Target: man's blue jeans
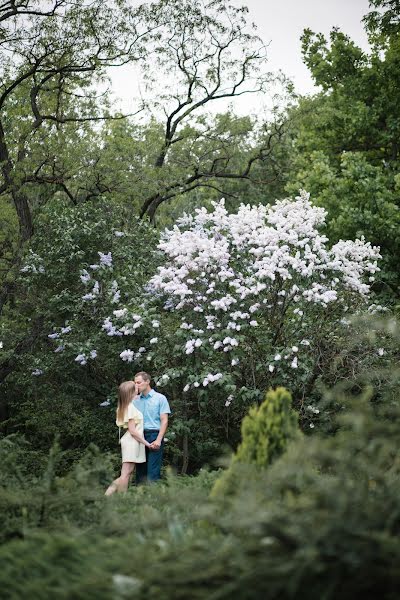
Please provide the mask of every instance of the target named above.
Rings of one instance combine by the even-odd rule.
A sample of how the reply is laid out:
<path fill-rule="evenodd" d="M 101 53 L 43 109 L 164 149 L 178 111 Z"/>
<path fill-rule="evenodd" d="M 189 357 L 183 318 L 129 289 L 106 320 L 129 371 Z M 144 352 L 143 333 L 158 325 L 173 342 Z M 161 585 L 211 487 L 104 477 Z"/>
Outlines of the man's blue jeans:
<path fill-rule="evenodd" d="M 161 469 L 163 454 L 164 439 L 163 439 L 160 449 L 156 451 L 146 448 L 146 463 L 136 463 L 136 484 L 146 483 L 146 481 L 150 482 L 159 480 L 161 477 Z M 159 432 L 156 430 L 144 430 L 144 438 L 150 443 L 156 440 Z"/>

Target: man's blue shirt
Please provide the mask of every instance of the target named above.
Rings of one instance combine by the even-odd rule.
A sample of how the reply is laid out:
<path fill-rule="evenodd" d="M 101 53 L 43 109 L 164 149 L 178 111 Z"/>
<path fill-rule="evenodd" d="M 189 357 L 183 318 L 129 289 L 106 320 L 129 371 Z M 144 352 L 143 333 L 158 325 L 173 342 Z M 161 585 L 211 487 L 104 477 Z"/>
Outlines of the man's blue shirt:
<path fill-rule="evenodd" d="M 159 393 L 152 389 L 147 396 L 140 395 L 139 397 L 133 400 L 134 406 L 143 414 L 144 420 L 144 430 L 159 430 L 161 425 L 160 415 L 165 413 L 170 414 L 171 410 L 167 399 L 164 395 Z"/>

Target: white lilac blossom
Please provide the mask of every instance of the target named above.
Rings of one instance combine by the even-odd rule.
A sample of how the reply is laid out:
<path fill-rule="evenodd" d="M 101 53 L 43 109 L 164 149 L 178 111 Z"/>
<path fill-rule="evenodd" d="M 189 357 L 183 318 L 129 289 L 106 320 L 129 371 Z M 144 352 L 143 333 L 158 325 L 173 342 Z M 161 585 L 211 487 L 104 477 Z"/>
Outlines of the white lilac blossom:
<path fill-rule="evenodd" d="M 220 380 L 223 376 L 223 374 L 221 373 L 211 374 L 213 373 L 208 373 L 206 377 L 204 379 L 202 383 L 203 386 L 205 387 L 210 383 Z"/>
<path fill-rule="evenodd" d="M 58 339 L 60 336 L 60 334 L 56 332 L 55 332 L 51 334 L 48 334 L 47 338 L 48 337 L 50 339 Z"/>
<path fill-rule="evenodd" d="M 112 256 L 111 252 L 108 252 L 107 254 L 100 252 L 98 252 L 98 253 L 100 260 L 100 266 L 106 267 L 107 268 L 111 268 L 112 266 Z"/>
<path fill-rule="evenodd" d="M 119 302 L 120 300 L 121 294 L 120 290 L 117 290 L 114 294 L 112 298 L 111 302 L 115 304 Z"/>
<path fill-rule="evenodd" d="M 105 330 L 108 336 L 119 336 L 123 335 L 113 324 L 110 318 L 108 316 L 104 321 L 102 327 L 103 330 Z"/>
<path fill-rule="evenodd" d="M 378 354 L 379 356 L 383 356 L 384 354 L 384 348 L 379 348 L 378 350 Z"/>
<path fill-rule="evenodd" d="M 82 269 L 80 273 L 80 276 L 81 282 L 85 284 L 89 282 L 91 278 L 91 276 L 89 272 L 85 269 Z"/>
<path fill-rule="evenodd" d="M 373 303 L 368 308 L 368 312 L 372 314 L 375 314 L 381 312 L 387 312 L 388 310 L 388 308 L 383 306 L 379 304 Z"/>
<path fill-rule="evenodd" d="M 71 326 L 67 326 L 62 328 L 61 329 L 61 334 L 67 334 L 71 332 L 72 330 Z"/>
<path fill-rule="evenodd" d="M 233 399 L 233 395 L 229 395 L 225 402 L 225 407 L 229 407 Z"/>
<path fill-rule="evenodd" d="M 119 238 L 124 236 L 125 235 L 124 232 L 120 231 L 114 231 L 114 235 Z"/>
<path fill-rule="evenodd" d="M 233 347 L 234 346 L 238 346 L 238 342 L 235 338 L 227 337 L 222 341 L 223 345 L 229 345 Z"/>
<path fill-rule="evenodd" d="M 150 339 L 149 342 L 151 344 L 156 344 L 158 342 L 158 338 L 156 337 L 154 337 Z"/>
<path fill-rule="evenodd" d="M 120 358 L 125 362 L 132 362 L 134 358 L 134 353 L 132 350 L 128 349 L 120 353 Z"/>
<path fill-rule="evenodd" d="M 127 324 L 120 327 L 122 328 L 119 329 L 119 333 L 125 335 L 131 335 L 135 332 L 134 331 L 133 327 Z"/>
<path fill-rule="evenodd" d="M 31 375 L 34 376 L 40 376 L 44 373 L 43 370 L 37 368 L 33 371 L 32 371 Z"/>
<path fill-rule="evenodd" d="M 379 257 L 378 249 L 362 239 L 354 241 L 340 241 L 329 251 L 326 247 L 327 238 L 319 233 L 317 227 L 325 224 L 326 210 L 312 205 L 307 194 L 303 193 L 295 201 L 281 200 L 272 207 L 241 205 L 237 214 L 227 214 L 223 201 L 214 204 L 214 212 L 209 213 L 203 209 L 199 209 L 192 222 L 193 230 L 183 230 L 181 223 L 166 232 L 159 246 L 170 260 L 170 264 L 160 267 L 150 283 L 153 288 L 178 297 L 185 304 L 192 302 L 193 291 L 188 280 L 195 281 L 195 274 L 206 268 L 208 273 L 218 270 L 220 280 L 233 279 L 240 297 L 255 296 L 279 276 L 285 280 L 294 273 L 310 278 L 315 274 L 324 275 L 331 271 L 337 271 L 338 279 L 345 282 L 347 288 L 364 294 L 368 287 L 362 280 L 363 274 L 375 273 L 378 269 L 376 262 Z M 237 250 L 248 248 L 250 259 L 243 272 L 236 272 L 232 266 Z M 224 310 L 238 300 L 230 293 L 211 300 L 210 305 L 219 310 Z M 328 280 L 321 279 L 325 282 L 312 295 L 335 291 L 327 288 Z M 334 301 L 336 294 L 327 294 L 326 301 Z"/>
<path fill-rule="evenodd" d="M 124 320 L 123 324 L 119 323 L 117 327 L 112 320 L 111 317 L 107 317 L 103 322 L 102 329 L 105 330 L 108 336 L 123 336 L 132 335 L 144 324 L 140 316 L 135 314 L 130 314 L 126 308 L 114 310 L 113 313 L 114 317 L 119 321 Z"/>
<path fill-rule="evenodd" d="M 95 350 L 91 350 L 88 356 L 86 353 L 82 353 L 76 356 L 75 361 L 76 362 L 77 362 L 81 365 L 86 365 L 88 360 L 91 359 L 95 359 L 97 356 L 97 351 Z"/>
<path fill-rule="evenodd" d="M 98 280 L 97 282 L 96 280 L 95 282 L 91 292 L 84 295 L 82 298 L 85 301 L 90 301 L 95 299 L 98 297 L 100 289 Z"/>
<path fill-rule="evenodd" d="M 246 326 L 258 328 L 257 335 L 264 335 L 264 325 L 275 311 L 289 319 L 309 314 L 308 306 L 323 311 L 332 304 L 344 311 L 343 297 L 363 300 L 369 291 L 368 278 L 378 271 L 379 249 L 363 239 L 352 241 L 341 241 L 329 248 L 327 237 L 318 231 L 324 226 L 327 212 L 322 208 L 314 206 L 304 191 L 297 198 L 278 201 L 272 206 L 241 205 L 236 213 L 229 214 L 223 201 L 213 203 L 213 210 L 198 209 L 193 217 L 185 216 L 172 228 L 164 232 L 159 247 L 166 260 L 149 282 L 147 289 L 162 298 L 169 309 L 182 314 L 181 329 L 189 333 L 182 347 L 185 354 L 191 355 L 197 347 L 193 332 L 224 329 L 221 339 L 215 338 L 208 340 L 212 350 L 228 353 L 234 347 L 239 346 L 239 352 L 246 335 Z M 297 354 L 299 345 L 310 346 L 309 341 L 293 338 L 288 345 Z M 237 339 L 225 336 L 228 331 L 240 331 L 242 336 Z M 295 370 L 298 366 L 297 359 L 292 357 L 290 366 Z M 274 361 L 282 360 L 277 352 Z"/>
<path fill-rule="evenodd" d="M 31 250 L 29 252 L 29 256 L 27 257 L 29 262 L 20 269 L 20 272 L 25 273 L 31 273 L 36 274 L 41 273 L 41 274 L 45 273 L 45 269 L 43 265 L 43 259 L 38 255 Z"/>
<path fill-rule="evenodd" d="M 77 362 L 82 366 L 87 364 L 87 356 L 84 354 L 80 354 L 76 356 L 75 361 L 76 362 Z"/>

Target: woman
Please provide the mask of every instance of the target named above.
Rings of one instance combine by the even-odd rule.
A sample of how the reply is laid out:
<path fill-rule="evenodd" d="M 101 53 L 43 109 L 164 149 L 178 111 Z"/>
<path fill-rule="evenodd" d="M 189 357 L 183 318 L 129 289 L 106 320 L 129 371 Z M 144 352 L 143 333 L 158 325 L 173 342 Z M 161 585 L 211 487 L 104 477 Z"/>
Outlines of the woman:
<path fill-rule="evenodd" d="M 132 400 L 138 393 L 134 381 L 125 381 L 119 387 L 119 393 L 116 420 L 116 424 L 120 428 L 128 429 L 120 439 L 122 458 L 121 476 L 115 479 L 105 492 L 106 496 L 112 495 L 115 491 L 121 492 L 126 491 L 136 463 L 142 463 L 146 461 L 145 447 L 150 447 L 150 444 L 143 438 L 143 414 L 133 405 Z"/>

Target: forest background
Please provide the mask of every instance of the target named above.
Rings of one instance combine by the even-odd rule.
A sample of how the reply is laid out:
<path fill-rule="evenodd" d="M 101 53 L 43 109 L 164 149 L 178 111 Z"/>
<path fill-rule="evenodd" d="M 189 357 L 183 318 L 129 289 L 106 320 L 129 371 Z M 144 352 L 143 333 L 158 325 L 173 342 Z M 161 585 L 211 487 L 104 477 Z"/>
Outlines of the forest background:
<path fill-rule="evenodd" d="M 311 96 L 299 96 L 286 76 L 269 72 L 267 48 L 248 22 L 246 9 L 220 0 L 208 2 L 164 0 L 139 6 L 120 0 L 113 2 L 55 0 L 51 2 L 4 2 L 0 7 L 1 82 L 0 87 L 0 346 L 2 490 L 4 582 L 11 599 L 23 594 L 15 573 L 25 567 L 30 593 L 36 597 L 141 597 L 161 590 L 165 597 L 206 597 L 206 581 L 215 597 L 290 597 L 307 589 L 310 597 L 321 597 L 321 581 L 329 583 L 326 597 L 357 597 L 387 585 L 389 596 L 396 587 L 399 479 L 397 459 L 399 254 L 400 7 L 397 0 L 372 0 L 364 21 L 371 51 L 365 52 L 336 28 L 328 38 L 306 29 L 302 37 L 302 57 L 320 91 Z M 100 493 L 119 466 L 118 437 L 114 423 L 117 385 L 141 369 L 152 373 L 156 387 L 168 396 L 173 412 L 167 437 L 165 482 L 105 503 Z M 133 62 L 146 87 L 134 115 L 115 112 L 104 85 L 108 68 Z M 284 385 L 292 395 L 271 395 L 269 412 L 253 412 L 255 430 L 243 428 L 243 445 L 271 443 L 262 455 L 238 449 L 242 421 L 251 407 L 261 405 L 268 390 Z M 272 277 L 257 262 L 259 239 L 273 230 L 279 254 Z M 235 114 L 235 98 L 260 94 L 268 106 L 267 117 Z M 236 457 L 224 476 L 216 469 L 237 449 Z M 222 97 L 232 100 L 231 108 L 219 113 L 213 107 Z M 157 570 L 140 557 L 152 550 Z M 382 568 L 371 566 L 377 551 L 382 557 Z M 125 557 L 126 543 L 135 548 L 131 557 Z M 272 453 L 274 435 L 281 439 Z"/>

